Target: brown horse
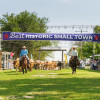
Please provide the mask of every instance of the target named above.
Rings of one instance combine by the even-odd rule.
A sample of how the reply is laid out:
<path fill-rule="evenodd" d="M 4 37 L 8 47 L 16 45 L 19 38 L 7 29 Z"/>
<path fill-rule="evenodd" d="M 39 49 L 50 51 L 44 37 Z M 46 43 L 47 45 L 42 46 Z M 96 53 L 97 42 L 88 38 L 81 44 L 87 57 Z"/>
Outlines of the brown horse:
<path fill-rule="evenodd" d="M 77 66 L 81 65 L 80 64 L 80 62 L 77 57 L 78 56 L 73 57 L 75 56 L 71 57 L 70 62 L 69 60 L 69 65 L 72 69 L 72 74 L 76 74 L 76 70 Z"/>
<path fill-rule="evenodd" d="M 25 55 L 23 56 L 22 57 L 20 64 L 22 68 L 23 73 L 24 75 L 24 70 L 25 68 L 25 73 L 27 73 L 27 68 L 28 64 L 27 57 Z"/>

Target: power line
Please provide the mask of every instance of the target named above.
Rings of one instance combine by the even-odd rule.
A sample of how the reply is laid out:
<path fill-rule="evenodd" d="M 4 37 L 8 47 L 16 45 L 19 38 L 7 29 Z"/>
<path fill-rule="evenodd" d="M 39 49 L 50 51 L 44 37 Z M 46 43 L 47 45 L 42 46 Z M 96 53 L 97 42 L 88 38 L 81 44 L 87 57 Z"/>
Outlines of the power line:
<path fill-rule="evenodd" d="M 81 34 L 84 32 L 88 32 L 81 29 L 80 31 L 75 31 L 77 32 L 81 32 Z M 82 59 L 82 40 L 81 42 L 81 61 Z"/>
<path fill-rule="evenodd" d="M 71 29 L 77 28 L 81 29 L 84 28 L 88 29 L 92 29 L 97 26 L 100 26 L 100 25 L 61 25 L 63 26 L 59 25 L 49 25 L 51 26 L 48 25 L 47 27 L 52 29 L 53 28 L 58 28 L 58 29 L 62 28 L 66 29 L 69 28 L 73 28 Z"/>

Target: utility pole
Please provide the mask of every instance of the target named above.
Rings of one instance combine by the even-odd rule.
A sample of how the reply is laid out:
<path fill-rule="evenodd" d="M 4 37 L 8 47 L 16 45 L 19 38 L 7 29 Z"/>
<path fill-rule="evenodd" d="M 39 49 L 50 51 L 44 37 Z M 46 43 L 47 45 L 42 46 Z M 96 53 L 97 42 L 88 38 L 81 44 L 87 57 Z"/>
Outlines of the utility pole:
<path fill-rule="evenodd" d="M 95 50 L 95 42 L 93 42 L 93 60 L 94 62 Z"/>
<path fill-rule="evenodd" d="M 75 31 L 77 32 L 81 32 L 81 34 L 84 32 L 88 32 L 81 29 L 80 31 Z M 82 59 L 82 40 L 81 42 L 81 61 Z"/>
<path fill-rule="evenodd" d="M 2 56 L 1 45 L 2 37 L 1 32 L 1 28 L 2 24 L 0 22 L 0 70 L 2 67 Z"/>
<path fill-rule="evenodd" d="M 95 42 L 93 40 L 93 62 L 94 64 L 94 60 L 95 52 Z M 93 29 L 93 33 L 96 33 L 94 31 L 94 27 Z"/>
<path fill-rule="evenodd" d="M 0 25 L 0 52 L 1 50 L 1 23 Z"/>

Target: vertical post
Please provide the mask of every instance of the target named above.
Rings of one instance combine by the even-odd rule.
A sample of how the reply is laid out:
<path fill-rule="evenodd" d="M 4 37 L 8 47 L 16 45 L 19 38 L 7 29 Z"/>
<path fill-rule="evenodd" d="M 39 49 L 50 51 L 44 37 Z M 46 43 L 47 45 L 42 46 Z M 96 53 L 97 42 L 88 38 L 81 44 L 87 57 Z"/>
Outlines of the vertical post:
<path fill-rule="evenodd" d="M 93 42 L 93 62 L 94 64 L 94 60 L 95 52 L 95 42 Z M 93 29 L 93 34 L 94 32 L 94 27 Z"/>
<path fill-rule="evenodd" d="M 9 69 L 8 64 L 8 52 L 7 55 L 7 69 Z"/>
<path fill-rule="evenodd" d="M 82 40 L 81 42 L 81 61 L 82 59 Z M 82 33 L 82 28 L 81 30 L 81 35 Z"/>
<path fill-rule="evenodd" d="M 1 23 L 0 26 L 0 70 L 2 67 L 2 56 L 1 45 L 1 38 L 2 40 L 1 33 Z"/>
<path fill-rule="evenodd" d="M 41 51 L 41 50 L 39 50 L 39 59 L 40 61 Z"/>
<path fill-rule="evenodd" d="M 62 51 L 62 69 L 63 67 L 63 49 Z"/>
<path fill-rule="evenodd" d="M 2 53 L 0 49 L 0 70 L 2 67 Z"/>
<path fill-rule="evenodd" d="M 62 63 L 63 61 L 63 49 L 62 51 Z"/>
<path fill-rule="evenodd" d="M 6 69 L 6 52 L 4 52 L 4 58 L 5 56 L 4 61 L 4 69 Z"/>
<path fill-rule="evenodd" d="M 95 43 L 93 41 L 93 60 L 94 62 L 95 50 Z"/>
<path fill-rule="evenodd" d="M 0 25 L 0 52 L 1 50 L 1 23 Z"/>
<path fill-rule="evenodd" d="M 63 49 L 62 51 L 62 63 L 63 61 Z"/>
<path fill-rule="evenodd" d="M 82 59 L 82 47 L 83 45 L 81 40 L 81 42 L 81 61 Z M 81 36 L 82 34 L 82 32 L 86 32 L 88 31 L 83 31 L 81 28 L 81 31 L 75 31 L 77 32 L 81 32 Z"/>

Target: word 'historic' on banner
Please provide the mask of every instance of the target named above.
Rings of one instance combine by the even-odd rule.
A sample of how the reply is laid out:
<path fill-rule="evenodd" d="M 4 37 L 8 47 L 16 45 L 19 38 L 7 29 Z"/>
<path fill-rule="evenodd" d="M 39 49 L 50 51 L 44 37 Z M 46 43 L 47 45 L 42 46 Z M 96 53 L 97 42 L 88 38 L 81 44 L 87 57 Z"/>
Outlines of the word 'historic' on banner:
<path fill-rule="evenodd" d="M 2 39 L 5 40 L 58 40 L 62 41 L 60 40 L 71 41 L 81 41 L 96 42 L 100 42 L 100 34 L 93 34 L 95 33 L 89 34 L 74 34 L 76 33 L 71 34 L 65 33 L 67 34 L 63 33 L 65 34 L 61 33 L 27 33 L 13 32 L 2 32 Z"/>

